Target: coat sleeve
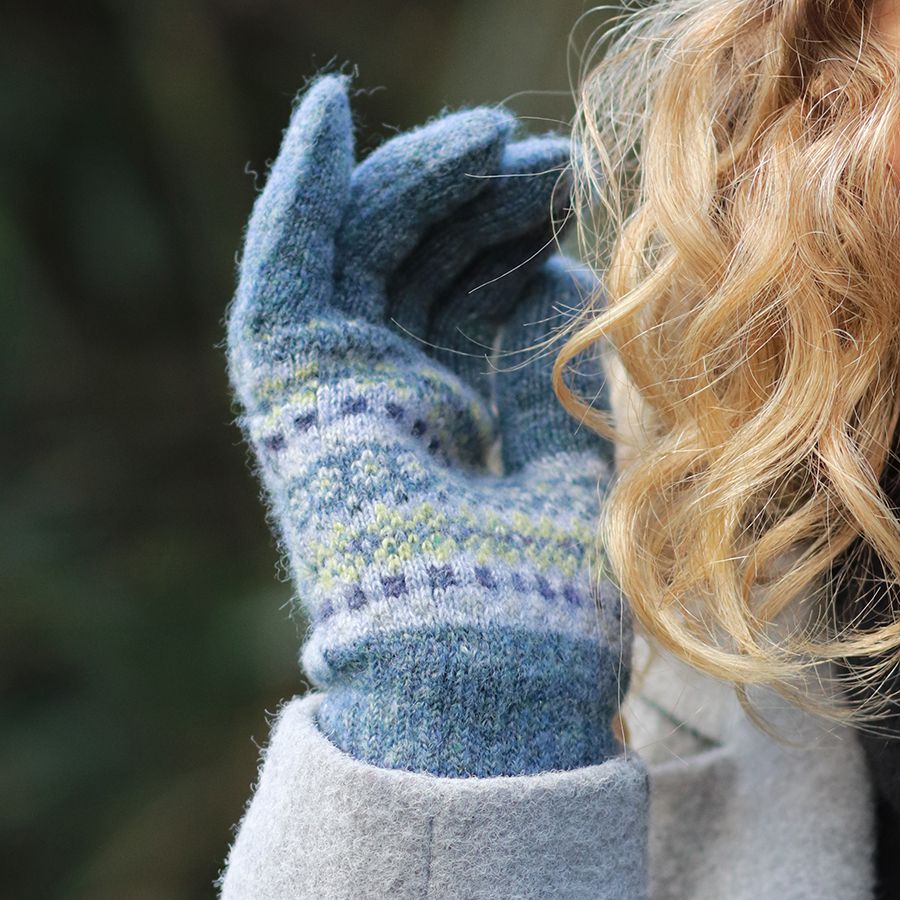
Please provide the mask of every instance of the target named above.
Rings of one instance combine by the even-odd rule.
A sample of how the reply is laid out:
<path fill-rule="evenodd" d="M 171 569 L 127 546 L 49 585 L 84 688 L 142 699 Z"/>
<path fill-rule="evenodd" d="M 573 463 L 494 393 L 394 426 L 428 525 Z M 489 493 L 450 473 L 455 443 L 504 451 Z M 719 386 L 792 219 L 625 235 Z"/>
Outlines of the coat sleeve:
<path fill-rule="evenodd" d="M 316 711 L 324 695 L 312 694 L 288 702 L 279 714 L 263 756 L 258 783 L 239 828 L 220 881 L 221 900 L 361 900 L 367 898 L 466 900 L 477 898 L 589 898 L 593 900 L 639 900 L 647 895 L 648 788 L 645 767 L 634 753 L 623 754 L 593 766 L 521 776 L 451 778 L 374 766 L 351 757 L 332 744 L 316 725 Z"/>

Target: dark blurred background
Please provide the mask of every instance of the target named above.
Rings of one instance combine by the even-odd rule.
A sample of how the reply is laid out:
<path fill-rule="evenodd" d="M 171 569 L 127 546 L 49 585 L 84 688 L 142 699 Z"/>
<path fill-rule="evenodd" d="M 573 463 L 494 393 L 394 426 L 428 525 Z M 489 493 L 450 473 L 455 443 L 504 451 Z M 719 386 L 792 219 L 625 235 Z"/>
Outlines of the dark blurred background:
<path fill-rule="evenodd" d="M 357 65 L 364 94 L 355 100 L 361 151 L 449 106 L 505 100 L 537 130 L 566 126 L 572 112 L 567 41 L 585 7 L 583 0 L 328 0 L 158 0 L 108 3 L 22 3 L 7 7 L 0 33 L 0 401 L 3 413 L 2 580 L 0 783 L 0 896 L 19 899 L 208 898 L 253 782 L 270 715 L 282 700 L 306 688 L 296 660 L 304 625 L 287 616 L 291 589 L 282 576 L 230 404 L 221 341 L 243 226 L 299 89 L 321 66 Z M 573 42 L 580 51 L 606 14 L 598 11 L 578 27 Z"/>

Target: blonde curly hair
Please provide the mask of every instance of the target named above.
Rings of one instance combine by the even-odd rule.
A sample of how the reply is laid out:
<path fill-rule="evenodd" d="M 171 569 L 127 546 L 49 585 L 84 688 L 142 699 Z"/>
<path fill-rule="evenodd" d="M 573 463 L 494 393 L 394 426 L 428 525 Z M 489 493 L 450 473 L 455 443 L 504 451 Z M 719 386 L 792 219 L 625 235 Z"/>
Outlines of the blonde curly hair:
<path fill-rule="evenodd" d="M 880 687 L 900 660 L 900 616 L 894 604 L 900 572 L 900 519 L 886 482 L 897 441 L 900 391 L 900 186 L 890 164 L 891 137 L 900 133 L 900 57 L 872 26 L 873 3 L 866 0 L 675 0 L 630 8 L 586 61 L 577 119 L 576 202 L 582 251 L 602 277 L 602 289 L 579 317 L 554 363 L 555 390 L 571 414 L 624 448 L 619 474 L 602 510 L 601 541 L 639 625 L 656 642 L 695 667 L 738 686 L 769 685 L 799 704 L 838 718 L 871 722 L 887 699 Z M 567 385 L 567 371 L 579 353 L 603 344 L 626 379 L 639 428 L 631 435 Z M 830 660 L 848 665 L 852 684 L 821 684 Z"/>

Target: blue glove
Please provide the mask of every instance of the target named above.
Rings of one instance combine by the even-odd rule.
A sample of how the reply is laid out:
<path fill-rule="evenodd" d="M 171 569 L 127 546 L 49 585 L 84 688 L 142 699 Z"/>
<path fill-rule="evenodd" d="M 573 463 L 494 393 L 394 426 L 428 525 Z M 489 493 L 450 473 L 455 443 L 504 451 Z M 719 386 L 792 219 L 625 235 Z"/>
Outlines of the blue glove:
<path fill-rule="evenodd" d="M 521 774 L 595 764 L 620 751 L 610 726 L 628 673 L 619 595 L 598 571 L 589 573 L 597 497 L 611 470 L 612 448 L 566 417 L 549 388 L 550 358 L 490 378 L 485 357 L 501 332 L 503 353 L 539 342 L 555 309 L 578 307 L 586 286 L 549 250 L 551 195 L 570 148 L 560 138 L 513 139 L 515 120 L 500 108 L 480 108 L 448 115 L 390 141 L 355 165 L 346 78 L 328 75 L 314 83 L 297 108 L 248 228 L 227 338 L 231 378 L 310 630 L 301 656 L 308 675 L 325 693 L 318 724 L 337 746 L 367 763 L 450 776 Z M 500 437 L 505 474 L 491 473 L 487 456 Z"/>

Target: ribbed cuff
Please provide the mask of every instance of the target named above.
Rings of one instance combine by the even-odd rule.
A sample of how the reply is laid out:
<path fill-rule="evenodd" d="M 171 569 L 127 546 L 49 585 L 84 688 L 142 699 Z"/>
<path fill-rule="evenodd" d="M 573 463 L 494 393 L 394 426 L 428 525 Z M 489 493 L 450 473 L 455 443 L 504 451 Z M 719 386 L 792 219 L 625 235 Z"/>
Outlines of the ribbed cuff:
<path fill-rule="evenodd" d="M 621 751 L 610 726 L 618 706 L 620 666 L 609 646 L 598 640 L 504 626 L 443 626 L 427 629 L 373 634 L 346 650 L 325 655 L 335 678 L 317 714 L 320 727 L 336 745 L 360 760 L 381 766 L 453 777 L 531 774 L 600 764 Z"/>

